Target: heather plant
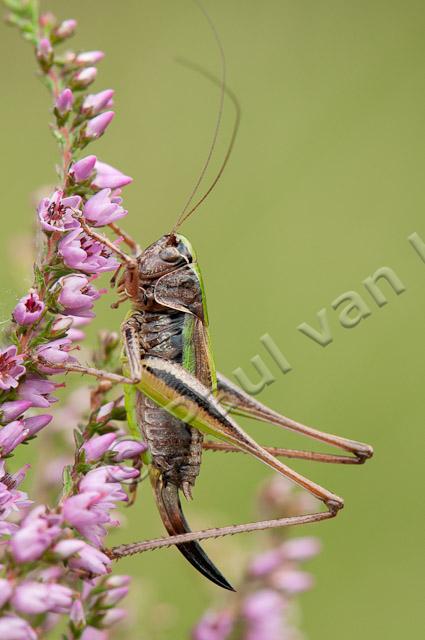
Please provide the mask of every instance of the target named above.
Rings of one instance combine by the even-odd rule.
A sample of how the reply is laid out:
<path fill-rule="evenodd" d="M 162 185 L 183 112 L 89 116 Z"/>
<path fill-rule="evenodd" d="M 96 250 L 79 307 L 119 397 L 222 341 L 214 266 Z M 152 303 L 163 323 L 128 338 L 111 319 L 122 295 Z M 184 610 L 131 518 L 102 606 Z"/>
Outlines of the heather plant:
<path fill-rule="evenodd" d="M 63 484 L 61 494 L 47 504 L 36 504 L 19 487 L 27 473 L 31 473 L 28 464 L 12 473 L 13 456 L 18 446 L 29 442 L 52 421 L 56 390 L 66 384 L 58 381 L 64 365 L 76 361 L 73 353 L 84 338 L 82 327 L 93 320 L 95 302 L 106 292 L 95 285 L 99 274 L 116 271 L 118 264 L 110 251 L 87 234 L 85 229 L 108 226 L 119 235 L 115 222 L 127 214 L 122 202 L 121 191 L 132 179 L 112 166 L 85 152 L 86 147 L 102 136 L 114 118 L 112 88 L 93 93 L 91 87 L 97 75 L 97 64 L 104 56 L 102 51 L 73 52 L 62 48 L 77 28 L 75 20 L 58 21 L 52 13 L 39 14 L 37 1 L 7 0 L 8 22 L 16 26 L 34 48 L 40 76 L 50 93 L 53 119 L 51 128 L 61 151 L 56 188 L 39 202 L 36 214 L 39 240 L 32 286 L 16 304 L 0 355 L 0 504 L 0 532 L 2 539 L 0 606 L 0 637 L 4 640 L 41 638 L 64 617 L 67 621 L 66 638 L 107 638 L 107 629 L 123 617 L 124 611 L 116 606 L 128 592 L 128 576 L 111 575 L 111 559 L 102 551 L 107 528 L 118 524 L 112 513 L 117 504 L 129 502 L 129 494 L 140 477 L 141 457 L 146 445 L 126 435 L 119 425 L 125 416 L 121 398 L 107 399 L 112 386 L 103 380 L 92 392 L 84 421 L 75 421 L 73 461 L 62 469 Z M 103 334 L 97 359 L 111 367 L 118 342 L 116 335 Z"/>
<path fill-rule="evenodd" d="M 75 32 L 76 20 L 59 21 L 52 13 L 40 13 L 36 0 L 5 0 L 9 23 L 16 26 L 33 47 L 40 77 L 50 93 L 52 118 L 51 129 L 60 150 L 56 188 L 41 198 L 36 211 L 37 245 L 32 284 L 13 308 L 0 353 L 0 533 L 2 545 L 0 565 L 0 639 L 5 640 L 34 640 L 58 631 L 68 640 L 107 640 L 110 628 L 126 616 L 119 604 L 129 591 L 130 577 L 112 573 L 112 561 L 105 549 L 108 529 L 119 524 L 113 512 L 119 504 L 131 504 L 135 488 L 142 477 L 144 442 L 126 434 L 123 399 L 109 381 L 102 380 L 88 392 L 84 385 L 85 403 L 78 388 L 56 399 L 56 392 L 68 383 L 63 372 L 77 362 L 74 354 L 85 340 L 84 327 L 94 320 L 96 301 L 107 292 L 96 284 L 101 273 L 116 273 L 120 266 L 111 249 L 89 232 L 95 227 L 114 235 L 109 244 L 127 240 L 116 222 L 127 215 L 121 192 L 133 179 L 95 155 L 89 155 L 85 149 L 104 134 L 114 118 L 112 89 L 91 90 L 97 76 L 97 65 L 105 55 L 102 51 L 75 52 L 64 47 Z M 283 541 L 277 532 L 270 534 L 271 548 L 249 562 L 239 592 L 228 608 L 206 613 L 193 632 L 195 640 L 269 640 L 299 637 L 290 617 L 293 596 L 311 586 L 311 577 L 298 569 L 298 563 L 318 553 L 318 542 L 310 538 Z M 65 455 L 47 461 L 36 486 L 43 500 L 36 502 L 19 488 L 26 475 L 33 474 L 29 465 L 14 469 L 14 452 L 46 430 L 62 436 Z M 300 494 L 295 494 L 280 480 L 264 489 L 261 501 L 268 517 L 280 517 L 300 512 Z M 118 335 L 102 331 L 93 364 L 114 371 L 117 367 Z"/>

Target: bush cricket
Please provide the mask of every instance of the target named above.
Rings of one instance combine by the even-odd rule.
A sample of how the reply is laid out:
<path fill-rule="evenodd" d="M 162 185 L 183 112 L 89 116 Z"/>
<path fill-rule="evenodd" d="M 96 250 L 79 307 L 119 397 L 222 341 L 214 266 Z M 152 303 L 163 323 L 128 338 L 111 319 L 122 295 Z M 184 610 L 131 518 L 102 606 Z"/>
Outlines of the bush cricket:
<path fill-rule="evenodd" d="M 124 385 L 128 423 L 133 434 L 142 435 L 148 446 L 149 474 L 159 512 L 169 537 L 118 546 L 108 552 L 116 560 L 125 556 L 174 544 L 196 569 L 214 583 L 232 591 L 231 585 L 210 560 L 199 544 L 199 540 L 252 531 L 320 521 L 334 517 L 344 505 L 341 498 L 296 472 L 277 458 L 282 457 L 319 461 L 327 463 L 360 464 L 374 454 L 369 445 L 319 431 L 285 417 L 262 404 L 216 372 L 210 344 L 206 299 L 197 257 L 189 241 L 179 233 L 180 227 L 208 196 L 224 170 L 234 143 L 239 122 L 239 109 L 237 101 L 225 83 L 225 61 L 222 47 L 214 26 L 206 15 L 217 41 L 222 57 L 222 75 L 219 113 L 208 157 L 193 191 L 172 231 L 142 251 L 132 239 L 114 224 L 109 225 L 110 229 L 122 238 L 131 251 L 126 253 L 110 240 L 98 234 L 80 216 L 79 221 L 87 234 L 102 243 L 119 256 L 124 272 L 118 282 L 118 290 L 121 296 L 116 306 L 129 299 L 132 307 L 121 327 L 123 346 L 123 371 L 121 375 L 75 364 L 61 365 L 61 369 L 78 372 Z M 203 449 L 248 453 L 305 489 L 325 504 L 327 511 L 311 514 L 191 532 L 181 509 L 180 492 L 189 500 L 200 469 Z M 352 455 L 338 455 L 259 446 L 234 420 L 233 415 L 246 416 L 284 428 L 334 446 Z M 226 92 L 238 109 L 235 124 L 226 156 L 216 177 L 204 195 L 192 206 L 193 201 L 207 168 L 216 143 Z M 204 435 L 216 437 L 223 442 L 204 441 Z"/>

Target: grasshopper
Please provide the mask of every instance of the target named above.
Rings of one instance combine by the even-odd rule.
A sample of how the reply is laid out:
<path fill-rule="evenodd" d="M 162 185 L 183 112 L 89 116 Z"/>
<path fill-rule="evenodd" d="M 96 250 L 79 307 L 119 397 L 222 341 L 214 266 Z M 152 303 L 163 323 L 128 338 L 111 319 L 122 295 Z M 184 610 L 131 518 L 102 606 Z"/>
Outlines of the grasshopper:
<path fill-rule="evenodd" d="M 123 375 L 74 364 L 59 365 L 61 369 L 92 375 L 100 379 L 124 385 L 126 410 L 130 429 L 133 434 L 142 435 L 148 446 L 149 475 L 160 515 L 169 537 L 118 546 L 109 551 L 110 556 L 117 559 L 133 554 L 174 545 L 196 569 L 214 583 L 230 591 L 234 589 L 208 557 L 199 544 L 199 540 L 252 531 L 316 522 L 335 517 L 343 505 L 343 499 L 298 473 L 277 458 L 282 457 L 331 463 L 352 464 L 362 463 L 373 455 L 372 446 L 313 429 L 279 414 L 258 401 L 216 371 L 211 348 L 205 292 L 196 254 L 189 240 L 178 232 L 181 225 L 205 199 L 217 182 L 230 156 L 239 123 L 239 107 L 234 95 L 226 86 L 223 49 L 211 22 L 222 56 L 223 68 L 220 109 L 215 132 L 209 155 L 200 177 L 173 230 L 142 251 L 134 240 L 113 224 L 108 225 L 132 251 L 130 255 L 120 249 L 111 240 L 98 234 L 80 218 L 80 222 L 86 233 L 109 248 L 120 257 L 124 273 L 118 281 L 118 290 L 121 295 L 115 307 L 126 300 L 131 302 L 132 307 L 121 327 L 123 347 Z M 305 489 L 325 504 L 327 510 L 310 514 L 191 532 L 181 508 L 180 493 L 189 499 L 201 467 L 202 451 L 206 450 L 248 453 Z M 261 446 L 238 425 L 233 415 L 245 416 L 283 428 L 334 446 L 353 455 L 338 455 Z M 214 181 L 201 199 L 189 210 L 189 206 L 204 175 L 217 138 L 225 92 L 233 101 L 238 112 L 228 152 Z M 204 435 L 216 437 L 223 442 L 204 441 Z"/>

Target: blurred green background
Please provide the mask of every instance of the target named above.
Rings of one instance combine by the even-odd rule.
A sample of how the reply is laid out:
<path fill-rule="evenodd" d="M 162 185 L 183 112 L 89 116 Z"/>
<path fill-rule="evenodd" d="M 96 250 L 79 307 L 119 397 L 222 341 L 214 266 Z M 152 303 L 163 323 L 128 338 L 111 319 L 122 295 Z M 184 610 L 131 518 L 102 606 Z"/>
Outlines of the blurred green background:
<path fill-rule="evenodd" d="M 425 267 L 406 239 L 414 230 L 425 238 L 424 194 L 425 104 L 425 5 L 419 0 L 352 1 L 204 0 L 225 45 L 229 83 L 241 102 L 244 117 L 234 153 L 219 187 L 184 229 L 197 249 L 206 282 L 214 349 L 219 368 L 228 375 L 239 365 L 254 378 L 250 357 L 260 354 L 276 374 L 276 381 L 260 395 L 263 401 L 304 423 L 374 444 L 377 457 L 363 468 L 294 463 L 295 467 L 346 498 L 346 508 L 336 520 L 296 532 L 321 536 L 325 551 L 310 565 L 318 585 L 301 599 L 304 630 L 311 639 L 417 637 L 423 613 L 423 523 L 424 372 Z M 144 246 L 171 228 L 206 156 L 219 98 L 217 88 L 200 75 L 176 65 L 174 57 L 184 57 L 218 74 L 220 57 L 204 17 L 189 0 L 90 1 L 42 3 L 63 18 L 76 17 L 80 25 L 75 47 L 106 50 L 95 89 L 115 87 L 117 116 L 107 135 L 89 151 L 134 177 L 125 199 L 130 214 L 124 225 Z M 36 77 L 31 51 L 14 30 L 0 25 L 1 121 L 2 262 L 0 311 L 3 321 L 30 281 L 30 257 L 27 238 L 32 224 L 30 194 L 41 185 L 54 181 L 55 145 L 46 125 L 50 99 Z M 132 599 L 138 607 L 130 638 L 155 638 L 154 632 L 146 632 L 154 617 L 173 627 L 164 637 L 182 638 L 207 605 L 233 598 L 206 583 L 173 549 L 123 561 L 119 569 L 140 577 Z M 258 483 L 271 474 L 259 464 L 242 457 L 207 454 L 193 504 L 185 509 L 193 527 L 245 521 L 253 515 L 253 498 Z M 114 543 L 149 537 L 163 532 L 147 486 L 142 487 L 137 507 L 126 513 L 127 527 L 111 535 Z M 373 313 L 351 331 L 342 327 L 330 302 L 348 289 L 361 293 Z M 398 298 L 384 283 L 389 303 L 379 309 L 360 283 L 382 265 L 393 268 L 407 288 Z M 258 544 L 250 535 L 237 540 L 206 543 L 205 547 L 229 579 L 238 582 L 238 549 Z M 295 329 L 302 321 L 318 327 L 316 312 L 326 306 L 334 342 L 323 349 Z M 262 443 L 304 447 L 305 442 L 274 428 L 243 423 Z M 280 374 L 258 339 L 268 331 L 294 367 L 288 375 Z M 118 328 L 122 314 L 108 310 L 111 299 L 102 301 L 96 327 Z M 212 175 L 223 153 L 231 130 L 233 111 L 228 102 Z"/>

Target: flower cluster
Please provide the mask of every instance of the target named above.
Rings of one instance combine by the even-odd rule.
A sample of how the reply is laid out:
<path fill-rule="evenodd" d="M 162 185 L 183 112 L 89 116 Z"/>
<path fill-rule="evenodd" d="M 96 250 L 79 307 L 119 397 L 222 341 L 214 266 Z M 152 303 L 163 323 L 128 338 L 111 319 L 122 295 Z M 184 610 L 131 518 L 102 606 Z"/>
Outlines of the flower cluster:
<path fill-rule="evenodd" d="M 119 503 L 127 503 L 129 499 L 125 486 L 132 487 L 140 479 L 141 456 L 146 450 L 144 443 L 126 436 L 116 424 L 122 414 L 121 399 L 101 405 L 90 414 L 85 430 L 75 432 L 76 447 L 74 463 L 65 468 L 65 481 L 61 499 L 54 509 L 41 504 L 30 509 L 32 503 L 26 494 L 18 489 L 30 465 L 12 475 L 6 472 L 4 459 L 0 463 L 0 535 L 9 537 L 5 544 L 4 564 L 0 568 L 4 575 L 0 580 L 0 629 L 2 638 L 37 638 L 54 626 L 62 615 L 68 616 L 70 638 L 97 638 L 95 629 L 101 629 L 99 637 L 106 638 L 106 629 L 123 618 L 125 611 L 114 606 L 127 594 L 129 579 L 125 576 L 110 576 L 111 560 L 104 550 L 104 542 L 108 527 L 119 524 L 111 513 Z M 49 389 L 38 388 L 38 401 L 45 402 Z M 33 433 L 40 425 L 29 422 L 28 429 Z M 8 521 L 9 516 L 14 513 L 20 515 L 17 522 Z M 25 422 L 39 419 L 35 417 L 21 420 Z"/>
<path fill-rule="evenodd" d="M 42 638 L 64 614 L 68 619 L 68 639 L 107 638 L 105 629 L 122 618 L 123 611 L 114 607 L 128 592 L 128 577 L 110 575 L 111 560 L 103 548 L 108 527 L 118 524 L 112 513 L 118 504 L 128 502 L 130 493 L 139 479 L 144 444 L 127 436 L 115 423 L 124 418 L 119 399 L 107 403 L 105 396 L 109 389 L 102 387 L 94 396 L 85 426 L 75 430 L 74 462 L 64 469 L 62 494 L 53 507 L 33 503 L 19 487 L 28 471 L 29 464 L 14 473 L 7 471 L 8 460 L 18 446 L 31 440 L 52 421 L 55 390 L 65 385 L 52 377 L 64 372 L 75 360 L 73 352 L 84 337 L 83 327 L 95 317 L 94 304 L 104 292 L 95 285 L 101 273 L 117 271 L 119 264 L 114 254 L 112 241 L 106 246 L 92 229 L 105 226 L 119 237 L 120 233 L 115 223 L 127 214 L 122 201 L 122 189 L 133 180 L 114 167 L 83 151 L 88 145 L 102 136 L 114 118 L 112 88 L 92 93 L 91 86 L 97 75 L 97 64 L 105 55 L 100 51 L 61 51 L 60 46 L 74 34 L 77 22 L 71 19 L 61 22 L 51 13 L 39 14 L 37 0 L 4 0 L 10 12 L 8 18 L 33 45 L 41 74 L 52 94 L 53 132 L 62 152 L 58 184 L 52 193 L 41 200 L 35 213 L 45 241 L 37 258 L 31 289 L 16 303 L 7 335 L 9 344 L 0 350 L 0 534 L 3 550 L 0 568 L 0 637 L 6 640 Z"/>
<path fill-rule="evenodd" d="M 229 607 L 216 611 L 208 611 L 193 630 L 193 640 L 300 640 L 302 636 L 293 619 L 294 598 L 301 593 L 310 589 L 314 585 L 312 576 L 299 568 L 299 564 L 316 556 L 320 550 L 320 543 L 316 538 L 310 537 L 283 539 L 281 530 L 275 530 L 270 534 L 271 546 L 269 550 L 258 554 L 248 561 L 244 579 L 235 602 Z M 267 518 L 279 518 L 314 509 L 313 498 L 294 489 L 288 481 L 278 477 L 266 484 L 260 496 L 260 502 L 263 513 Z"/>

